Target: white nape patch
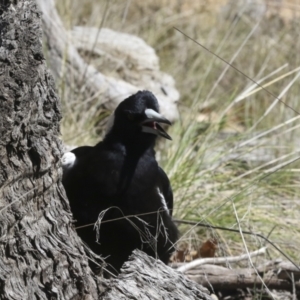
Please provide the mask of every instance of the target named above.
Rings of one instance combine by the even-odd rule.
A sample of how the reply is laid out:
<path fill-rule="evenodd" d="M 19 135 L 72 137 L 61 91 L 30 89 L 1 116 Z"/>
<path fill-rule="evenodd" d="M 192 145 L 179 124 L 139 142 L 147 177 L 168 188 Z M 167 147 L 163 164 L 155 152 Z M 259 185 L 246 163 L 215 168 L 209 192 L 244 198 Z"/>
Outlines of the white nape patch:
<path fill-rule="evenodd" d="M 105 131 L 106 134 L 109 133 L 112 128 L 114 124 L 115 117 L 114 112 L 109 116 L 106 126 Z"/>
<path fill-rule="evenodd" d="M 162 115 L 161 115 L 152 109 L 147 109 L 146 108 L 145 113 L 147 117 L 148 118 L 161 119 L 162 117 Z"/>
<path fill-rule="evenodd" d="M 76 160 L 76 157 L 74 153 L 70 152 L 65 152 L 67 153 L 63 153 L 65 154 L 63 155 L 61 160 L 63 169 L 66 170 L 72 168 L 72 167 L 74 164 Z"/>
<path fill-rule="evenodd" d="M 162 204 L 163 207 L 168 214 L 169 214 L 169 210 L 165 199 L 158 186 L 157 189 L 158 194 L 160 197 Z"/>

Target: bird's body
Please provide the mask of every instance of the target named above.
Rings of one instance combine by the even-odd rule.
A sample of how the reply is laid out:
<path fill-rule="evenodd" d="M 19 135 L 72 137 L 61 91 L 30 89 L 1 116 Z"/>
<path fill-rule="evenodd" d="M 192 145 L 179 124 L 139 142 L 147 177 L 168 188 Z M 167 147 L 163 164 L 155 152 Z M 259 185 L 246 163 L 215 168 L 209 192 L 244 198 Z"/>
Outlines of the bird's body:
<path fill-rule="evenodd" d="M 102 255 L 112 267 L 111 271 L 118 271 L 134 249 L 141 249 L 151 256 L 156 257 L 167 263 L 171 254 L 178 235 L 177 229 L 172 220 L 173 196 L 168 177 L 158 165 L 154 151 L 155 135 L 147 132 L 141 132 L 139 127 L 133 126 L 130 120 L 122 119 L 124 112 L 128 115 L 128 110 L 121 108 L 116 110 L 114 124 L 102 142 L 93 147 L 84 146 L 73 150 L 74 161 L 65 168 L 63 181 L 75 220 L 78 233 L 94 252 Z M 148 99 L 150 104 L 154 96 L 148 92 L 140 92 L 127 99 L 122 103 L 133 97 L 132 103 L 144 99 Z M 106 210 L 100 225 L 98 244 L 96 240 L 96 232 L 93 226 L 78 228 L 85 225 L 94 224 L 98 219 L 100 213 Z M 157 103 L 154 107 L 142 106 L 142 113 L 147 109 L 158 111 Z M 135 124 L 144 124 L 136 112 L 136 119 Z M 131 102 L 127 107 L 131 108 Z M 120 122 L 123 121 L 123 128 Z"/>

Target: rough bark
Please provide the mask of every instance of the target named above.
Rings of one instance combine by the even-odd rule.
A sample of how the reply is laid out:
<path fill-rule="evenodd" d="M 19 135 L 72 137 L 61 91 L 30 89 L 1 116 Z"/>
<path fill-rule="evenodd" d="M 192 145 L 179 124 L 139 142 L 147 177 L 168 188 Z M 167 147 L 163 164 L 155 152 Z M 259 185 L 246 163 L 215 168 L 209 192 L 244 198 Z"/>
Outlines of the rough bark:
<path fill-rule="evenodd" d="M 143 300 L 177 299 L 184 300 L 203 299 L 207 300 L 212 299 L 208 294 L 208 290 L 187 279 L 184 275 L 166 266 L 160 261 L 146 255 L 143 252 L 136 250 L 130 258 L 129 261 L 124 264 L 122 271 L 118 278 L 112 281 L 111 286 L 103 297 L 103 299 L 108 300 L 122 299 Z"/>
<path fill-rule="evenodd" d="M 70 210 L 61 181 L 60 159 L 62 151 L 62 146 L 59 136 L 59 122 L 61 117 L 58 99 L 54 89 L 54 81 L 46 69 L 41 43 L 42 34 L 40 23 L 40 13 L 33 1 L 2 1 L 0 9 L 0 135 L 0 275 L 1 299 L 76 299 L 97 298 L 97 285 L 89 268 L 80 239 L 72 227 Z"/>

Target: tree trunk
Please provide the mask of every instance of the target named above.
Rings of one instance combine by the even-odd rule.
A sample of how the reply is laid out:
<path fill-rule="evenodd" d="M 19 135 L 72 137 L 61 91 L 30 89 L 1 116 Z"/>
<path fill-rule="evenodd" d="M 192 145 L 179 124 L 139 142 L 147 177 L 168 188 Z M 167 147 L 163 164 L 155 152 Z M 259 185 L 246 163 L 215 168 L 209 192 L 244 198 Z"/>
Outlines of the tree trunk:
<path fill-rule="evenodd" d="M 59 136 L 60 108 L 52 77 L 47 71 L 41 45 L 42 36 L 39 11 L 33 1 L 2 1 L 0 9 L 0 67 L 0 197 L 0 273 L 1 299 L 46 299 L 50 298 L 69 299 L 82 299 L 89 294 L 93 299 L 97 298 L 97 284 L 90 271 L 81 241 L 72 227 L 72 219 L 67 199 L 61 183 L 61 175 L 60 159 L 62 152 L 62 144 Z"/>

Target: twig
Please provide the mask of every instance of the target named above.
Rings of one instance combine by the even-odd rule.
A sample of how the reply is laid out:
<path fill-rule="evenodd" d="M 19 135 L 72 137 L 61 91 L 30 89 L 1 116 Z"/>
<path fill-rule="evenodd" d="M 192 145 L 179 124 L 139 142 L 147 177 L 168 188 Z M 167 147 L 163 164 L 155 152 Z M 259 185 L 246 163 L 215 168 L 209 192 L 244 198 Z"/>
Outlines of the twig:
<path fill-rule="evenodd" d="M 266 253 L 266 251 L 267 247 L 264 247 L 260 249 L 253 252 L 252 252 L 238 256 L 229 257 L 209 258 L 203 258 L 194 260 L 184 265 L 177 268 L 177 271 L 185 273 L 187 271 L 198 266 L 205 264 L 222 264 L 228 262 L 238 262 L 244 260 L 249 259 L 249 257 L 253 257 L 261 255 Z"/>

